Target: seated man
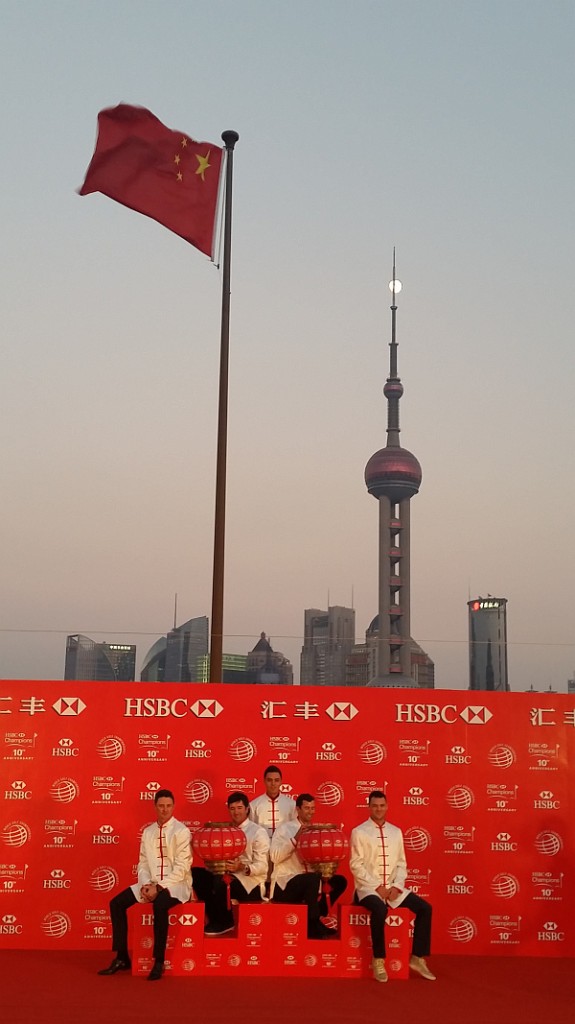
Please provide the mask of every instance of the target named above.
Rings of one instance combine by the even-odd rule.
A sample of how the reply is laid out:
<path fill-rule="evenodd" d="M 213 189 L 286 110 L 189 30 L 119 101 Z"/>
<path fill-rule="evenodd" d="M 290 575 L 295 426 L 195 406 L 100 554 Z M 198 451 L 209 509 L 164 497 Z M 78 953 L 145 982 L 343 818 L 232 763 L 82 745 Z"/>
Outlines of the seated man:
<path fill-rule="evenodd" d="M 110 902 L 110 913 L 112 924 L 112 947 L 116 954 L 109 967 L 99 971 L 99 975 L 111 975 L 131 968 L 128 946 L 127 909 L 137 902 L 152 904 L 154 942 L 153 951 L 154 963 L 147 980 L 159 980 L 163 975 L 168 928 L 168 914 L 171 907 L 189 899 L 191 891 L 191 846 L 189 829 L 174 817 L 174 795 L 169 789 L 158 789 L 154 798 L 157 821 L 145 828 L 141 838 L 137 883 L 117 894 Z"/>
<path fill-rule="evenodd" d="M 407 868 L 401 829 L 385 821 L 388 807 L 385 793 L 375 789 L 369 796 L 369 819 L 352 830 L 350 848 L 350 869 L 354 878 L 357 902 L 369 911 L 373 953 L 373 972 L 375 980 L 386 983 L 388 978 L 385 966 L 385 945 L 384 926 L 388 908 L 406 907 L 415 914 L 414 932 L 410 968 L 428 980 L 436 980 L 424 958 L 430 951 L 432 909 L 430 904 L 405 887 Z"/>
<path fill-rule="evenodd" d="M 230 794 L 227 801 L 231 822 L 246 834 L 246 848 L 237 860 L 227 862 L 226 869 L 232 876 L 230 887 L 230 898 L 239 902 L 260 902 L 268 871 L 268 855 L 270 843 L 266 829 L 249 820 L 249 800 L 243 792 L 235 792 Z M 223 878 L 202 867 L 193 868 L 193 885 L 198 899 L 204 902 L 206 916 L 205 933 L 207 937 L 221 935 L 233 930 L 234 924 L 232 912 L 227 903 L 227 887 Z"/>
<path fill-rule="evenodd" d="M 283 903 L 306 903 L 308 908 L 308 938 L 324 938 L 333 937 L 334 932 L 321 921 L 321 914 L 326 912 L 325 897 L 320 894 L 320 878 L 318 874 L 309 870 L 297 851 L 297 837 L 301 831 L 311 827 L 315 810 L 314 797 L 308 793 L 302 793 L 296 799 L 296 820 L 285 822 L 277 827 L 273 836 L 270 849 L 270 856 L 273 866 L 271 890 L 272 901 Z M 346 888 L 347 881 L 343 876 L 335 874 L 330 880 L 331 888 L 331 899 L 332 905 Z"/>

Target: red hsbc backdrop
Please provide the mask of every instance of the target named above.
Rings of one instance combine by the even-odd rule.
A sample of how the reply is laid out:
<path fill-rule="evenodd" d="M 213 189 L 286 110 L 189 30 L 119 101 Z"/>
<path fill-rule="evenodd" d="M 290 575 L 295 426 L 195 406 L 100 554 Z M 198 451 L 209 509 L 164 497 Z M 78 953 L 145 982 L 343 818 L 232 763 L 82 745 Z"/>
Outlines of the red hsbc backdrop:
<path fill-rule="evenodd" d="M 367 817 L 366 800 L 372 788 L 386 788 L 392 821 L 404 830 L 411 888 L 434 904 L 434 951 L 440 953 L 574 956 L 575 952 L 574 813 L 575 697 L 546 694 L 479 694 L 470 692 L 300 687 L 116 684 L 0 681 L 0 743 L 2 807 L 0 822 L 0 948 L 109 948 L 108 902 L 111 894 L 133 881 L 140 832 L 153 818 L 153 795 L 159 787 L 170 787 L 176 794 L 176 815 L 193 830 L 206 820 L 226 818 L 226 795 L 239 788 L 252 797 L 263 790 L 262 773 L 268 762 L 282 766 L 286 792 L 310 791 L 317 798 L 316 820 L 337 822 L 347 831 Z"/>

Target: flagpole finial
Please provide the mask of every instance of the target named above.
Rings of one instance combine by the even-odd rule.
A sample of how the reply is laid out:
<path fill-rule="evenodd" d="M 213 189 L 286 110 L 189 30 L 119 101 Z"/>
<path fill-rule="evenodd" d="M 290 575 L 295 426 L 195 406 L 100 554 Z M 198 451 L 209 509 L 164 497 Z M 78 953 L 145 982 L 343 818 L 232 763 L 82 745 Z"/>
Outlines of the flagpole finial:
<path fill-rule="evenodd" d="M 236 131 L 232 130 L 227 130 L 222 133 L 222 139 L 224 142 L 227 150 L 233 150 L 235 146 L 239 139 L 239 135 Z"/>

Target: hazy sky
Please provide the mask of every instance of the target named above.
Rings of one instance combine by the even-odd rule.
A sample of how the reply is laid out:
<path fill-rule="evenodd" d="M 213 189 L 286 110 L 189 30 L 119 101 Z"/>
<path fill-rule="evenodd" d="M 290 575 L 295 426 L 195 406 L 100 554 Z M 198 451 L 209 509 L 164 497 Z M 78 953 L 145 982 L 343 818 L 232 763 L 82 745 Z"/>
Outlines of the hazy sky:
<path fill-rule="evenodd" d="M 412 501 L 412 634 L 435 659 L 438 687 L 467 687 L 467 599 L 488 593 L 507 597 L 511 688 L 565 686 L 575 667 L 574 181 L 575 5 L 571 0 L 414 0 L 166 1 L 2 0 L 1 119 L 2 309 L 0 676 L 61 679 L 66 633 L 138 643 L 138 661 L 172 622 L 174 593 L 179 593 L 179 620 L 210 613 L 221 277 L 210 261 L 174 234 L 100 195 L 76 195 L 93 151 L 98 110 L 122 101 L 148 107 L 170 127 L 216 143 L 225 128 L 237 129 L 234 193 L 225 650 L 247 653 L 263 629 L 299 670 L 304 608 L 350 603 L 353 590 L 359 640 L 377 609 L 377 503 L 366 491 L 362 472 L 370 456 L 385 443 L 391 255 L 395 244 L 401 291 L 398 318 L 402 443 L 418 457 L 424 473 L 420 494 Z"/>

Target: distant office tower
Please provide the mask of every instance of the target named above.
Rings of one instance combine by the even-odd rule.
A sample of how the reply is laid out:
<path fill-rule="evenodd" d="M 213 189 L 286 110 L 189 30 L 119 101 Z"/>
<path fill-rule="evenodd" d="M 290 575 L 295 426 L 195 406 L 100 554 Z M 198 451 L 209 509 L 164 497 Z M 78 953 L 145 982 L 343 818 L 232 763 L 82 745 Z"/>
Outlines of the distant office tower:
<path fill-rule="evenodd" d="M 208 653 L 208 618 L 203 616 L 190 619 L 180 626 L 173 628 L 166 637 L 161 637 L 150 649 L 145 657 L 140 676 L 141 681 L 178 682 L 193 682 L 202 681 L 201 676 L 203 670 L 201 660 Z"/>
<path fill-rule="evenodd" d="M 96 642 L 85 635 L 68 635 L 66 643 L 65 668 L 64 680 L 105 681 L 134 681 L 135 677 L 136 645 L 110 644 L 104 642 Z"/>
<path fill-rule="evenodd" d="M 171 630 L 167 636 L 165 678 L 165 682 L 193 682 L 198 680 L 199 660 L 208 652 L 208 616 L 203 616 L 190 619 L 182 625 Z"/>
<path fill-rule="evenodd" d="M 470 674 L 470 690 L 486 690 L 509 691 L 507 659 L 507 624 L 506 613 L 507 599 L 489 597 L 485 599 L 480 597 L 468 603 Z"/>
<path fill-rule="evenodd" d="M 304 611 L 304 643 L 301 654 L 301 685 L 346 685 L 346 661 L 355 643 L 355 610 L 339 606 L 332 606 L 326 610 L 308 609 Z"/>
<path fill-rule="evenodd" d="M 568 694 L 575 694 L 575 672 L 574 670 L 573 676 L 574 674 L 574 678 L 570 679 L 567 680 L 567 690 Z"/>
<path fill-rule="evenodd" d="M 167 640 L 166 636 L 162 636 L 154 643 L 145 656 L 140 673 L 140 680 L 146 682 L 163 682 L 165 673 L 166 657 Z"/>
<path fill-rule="evenodd" d="M 248 682 L 246 667 L 247 665 L 247 655 L 227 654 L 223 653 L 222 658 L 222 682 L 230 684 Z M 200 673 L 197 681 L 205 683 L 209 682 L 210 676 L 210 655 L 206 654 L 200 660 Z"/>
<path fill-rule="evenodd" d="M 274 684 L 293 685 L 293 668 L 291 663 L 282 653 L 274 651 L 264 632 L 262 632 L 259 640 L 247 657 L 246 678 L 247 682 L 258 684 Z"/>
<path fill-rule="evenodd" d="M 367 685 L 371 679 L 378 679 L 379 633 L 379 617 L 375 616 L 366 632 L 366 640 L 364 644 L 355 645 L 347 660 L 346 673 L 346 685 Z M 410 672 L 412 681 L 410 685 L 422 688 L 434 688 L 434 663 L 427 653 L 411 638 L 411 655 Z"/>
<path fill-rule="evenodd" d="M 365 468 L 365 480 L 368 490 L 379 502 L 379 618 L 377 676 L 370 675 L 368 686 L 416 686 L 412 674 L 410 607 L 410 501 L 419 489 L 422 477 L 421 465 L 413 454 L 400 446 L 399 401 L 403 393 L 403 387 L 397 371 L 396 315 L 396 297 L 401 287 L 395 276 L 395 253 L 391 286 L 392 291 L 390 361 L 389 375 L 383 389 L 388 405 L 386 446 L 371 457 Z"/>
<path fill-rule="evenodd" d="M 366 643 L 354 645 L 346 660 L 346 670 L 345 685 L 350 686 L 366 686 L 368 682 L 369 656 L 369 651 Z"/>

